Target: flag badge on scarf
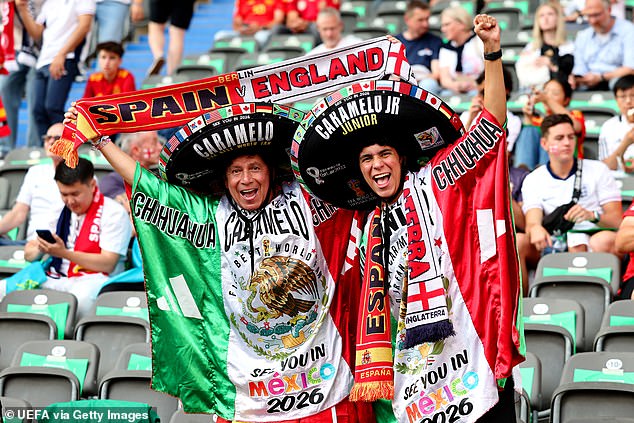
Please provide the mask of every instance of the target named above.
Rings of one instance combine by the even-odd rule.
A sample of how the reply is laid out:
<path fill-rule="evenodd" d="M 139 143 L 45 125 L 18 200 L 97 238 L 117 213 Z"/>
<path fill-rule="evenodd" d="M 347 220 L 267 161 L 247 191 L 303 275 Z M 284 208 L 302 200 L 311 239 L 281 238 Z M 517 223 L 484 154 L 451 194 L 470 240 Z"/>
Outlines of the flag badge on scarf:
<path fill-rule="evenodd" d="M 334 92 L 330 95 L 326 97 L 326 102 L 327 100 L 328 105 L 331 105 L 343 98 L 342 90 L 341 90 Z M 346 92 L 347 94 L 347 89 Z"/>
<path fill-rule="evenodd" d="M 264 105 L 260 104 L 256 106 L 256 112 L 265 113 L 271 113 L 273 112 L 273 108 L 272 105 L 268 104 Z"/>
<path fill-rule="evenodd" d="M 282 106 L 275 104 L 273 104 L 273 113 L 280 116 L 285 117 L 289 117 L 290 109 L 290 108 L 286 106 Z"/>
<path fill-rule="evenodd" d="M 327 106 L 326 100 L 321 100 L 312 108 L 312 112 L 315 117 L 317 117 L 326 109 L 328 105 Z"/>
<path fill-rule="evenodd" d="M 423 98 L 425 102 L 437 110 L 439 110 L 440 107 L 442 102 L 438 97 L 428 92 L 427 91 L 426 98 Z"/>
<path fill-rule="evenodd" d="M 289 116 L 291 120 L 298 122 L 302 122 L 306 115 L 302 112 L 296 109 L 290 109 L 290 113 Z"/>
<path fill-rule="evenodd" d="M 191 133 L 195 133 L 196 132 L 205 126 L 206 124 L 204 117 L 202 115 L 188 123 L 187 126 L 191 129 Z"/>
<path fill-rule="evenodd" d="M 376 80 L 375 85 L 376 90 L 383 90 L 392 91 L 394 87 L 394 82 L 392 81 L 377 81 Z"/>

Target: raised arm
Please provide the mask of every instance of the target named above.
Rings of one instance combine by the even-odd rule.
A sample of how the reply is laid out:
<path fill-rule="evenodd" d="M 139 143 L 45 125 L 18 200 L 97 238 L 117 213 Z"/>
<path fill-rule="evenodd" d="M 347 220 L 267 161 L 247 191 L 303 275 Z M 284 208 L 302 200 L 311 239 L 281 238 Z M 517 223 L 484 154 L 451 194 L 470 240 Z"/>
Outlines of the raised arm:
<path fill-rule="evenodd" d="M 103 155 L 117 173 L 121 175 L 128 184 L 132 185 L 136 168 L 136 161 L 118 147 L 114 143 L 103 140 L 95 139 L 96 140 L 91 140 L 91 142 Z M 77 120 L 77 111 L 73 103 L 66 113 L 64 123 Z"/>
<path fill-rule="evenodd" d="M 502 62 L 501 57 L 491 60 L 486 59 L 487 56 L 501 51 L 500 42 L 500 28 L 495 18 L 481 13 L 474 18 L 474 28 L 477 35 L 482 41 L 484 45 L 485 63 L 484 96 L 484 107 L 497 119 L 500 124 L 504 124 L 507 112 L 505 91 Z"/>

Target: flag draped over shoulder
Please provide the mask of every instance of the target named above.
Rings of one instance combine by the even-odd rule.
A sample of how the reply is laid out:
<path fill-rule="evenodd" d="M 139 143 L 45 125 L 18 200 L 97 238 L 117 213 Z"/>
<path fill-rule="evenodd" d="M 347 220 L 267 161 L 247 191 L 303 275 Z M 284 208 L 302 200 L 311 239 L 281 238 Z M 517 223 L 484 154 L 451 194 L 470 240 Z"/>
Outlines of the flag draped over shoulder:
<path fill-rule="evenodd" d="M 137 167 L 131 203 L 135 226 L 141 241 L 152 333 L 153 365 L 152 388 L 181 398 L 187 410 L 193 408 L 214 410 L 221 415 L 233 415 L 235 389 L 227 374 L 229 323 L 224 311 L 220 271 L 220 248 L 216 248 L 217 234 L 215 216 L 218 200 L 207 197 L 192 197 L 185 189 L 168 184 Z"/>
<path fill-rule="evenodd" d="M 517 325 L 522 321 L 519 313 L 520 290 L 519 265 L 515 246 L 513 221 L 509 217 L 511 208 L 508 169 L 504 131 L 490 113 L 484 110 L 480 118 L 478 127 L 459 142 L 443 150 L 433 158 L 430 164 L 433 190 L 442 214 L 447 247 L 453 260 L 454 273 L 475 329 L 482 342 L 486 359 L 498 383 L 511 376 L 511 369 L 523 360 L 524 349 L 522 331 Z"/>
<path fill-rule="evenodd" d="M 79 100 L 76 104 L 78 115 L 77 121 L 66 125 L 62 138 L 50 150 L 63 157 L 72 168 L 76 164 L 76 149 L 88 139 L 117 133 L 155 130 L 180 126 L 203 113 L 232 104 L 255 101 L 268 101 L 285 104 L 326 94 L 360 80 L 381 78 L 387 75 L 395 74 L 408 81 L 415 83 L 411 69 L 405 57 L 404 46 L 400 43 L 393 43 L 384 36 L 325 53 L 291 59 L 283 62 L 179 84 L 128 93 Z"/>

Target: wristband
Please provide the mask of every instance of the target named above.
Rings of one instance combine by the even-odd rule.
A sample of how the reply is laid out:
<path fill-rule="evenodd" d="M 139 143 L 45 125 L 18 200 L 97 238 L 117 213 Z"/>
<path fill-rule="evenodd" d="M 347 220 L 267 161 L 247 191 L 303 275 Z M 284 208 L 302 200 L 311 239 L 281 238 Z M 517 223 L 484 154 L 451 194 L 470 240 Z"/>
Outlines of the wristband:
<path fill-rule="evenodd" d="M 484 55 L 483 55 L 485 60 L 494 61 L 500 59 L 502 56 L 502 51 L 500 48 L 499 50 L 494 52 L 488 53 L 484 53 Z"/>
<path fill-rule="evenodd" d="M 111 140 L 109 136 L 104 136 L 102 137 L 96 141 L 92 142 L 92 149 L 96 151 L 101 151 L 104 147 L 106 145 L 111 142 Z"/>
<path fill-rule="evenodd" d="M 590 223 L 595 223 L 595 224 L 599 222 L 600 220 L 600 216 L 599 212 L 595 210 L 593 213 L 593 219 L 590 220 Z"/>

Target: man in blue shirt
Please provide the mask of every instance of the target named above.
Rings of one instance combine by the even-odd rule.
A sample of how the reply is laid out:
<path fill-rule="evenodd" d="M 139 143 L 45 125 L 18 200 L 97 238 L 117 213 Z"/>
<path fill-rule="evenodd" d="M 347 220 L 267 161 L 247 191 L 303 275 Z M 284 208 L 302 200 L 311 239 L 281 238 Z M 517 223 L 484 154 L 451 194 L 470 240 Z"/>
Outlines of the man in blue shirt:
<path fill-rule="evenodd" d="M 439 51 L 442 44 L 441 38 L 429 32 L 429 19 L 431 12 L 429 5 L 419 0 L 411 0 L 408 4 L 404 16 L 404 20 L 407 28 L 402 34 L 396 35 L 397 39 L 402 42 L 406 49 L 406 56 L 408 61 L 412 66 L 418 85 L 423 88 L 434 93 L 440 92 L 439 79 L 439 68 L 438 61 Z"/>
<path fill-rule="evenodd" d="M 574 59 L 574 68 L 569 80 L 573 89 L 598 90 L 606 90 L 611 89 L 615 82 L 622 76 L 634 73 L 634 50 L 631 45 L 634 40 L 634 26 L 631 22 L 613 17 L 610 13 L 610 0 L 586 0 L 585 8 L 583 13 L 591 27 L 578 32 L 575 42 Z"/>

